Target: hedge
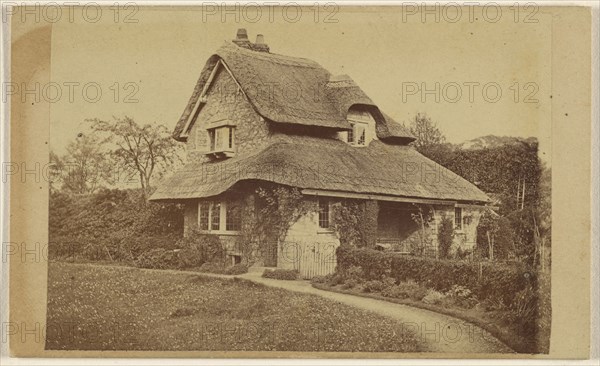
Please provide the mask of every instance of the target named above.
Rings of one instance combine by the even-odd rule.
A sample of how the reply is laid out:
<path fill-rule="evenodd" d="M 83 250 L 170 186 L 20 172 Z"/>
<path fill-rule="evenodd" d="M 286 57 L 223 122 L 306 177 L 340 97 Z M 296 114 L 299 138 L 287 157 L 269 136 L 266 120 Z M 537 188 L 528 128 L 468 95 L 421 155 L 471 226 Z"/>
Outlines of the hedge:
<path fill-rule="evenodd" d="M 487 299 L 495 299 L 502 300 L 507 306 L 513 300 L 516 293 L 527 288 L 537 289 L 537 279 L 533 270 L 524 265 L 517 263 L 490 263 L 486 262 L 478 263 L 453 260 L 437 260 L 433 258 L 412 256 L 396 253 L 382 252 L 370 249 L 341 246 L 336 250 L 337 260 L 337 271 L 343 274 L 352 266 L 357 266 L 362 268 L 365 280 L 379 280 L 384 276 L 388 276 L 399 282 L 413 280 L 426 286 L 442 292 L 450 290 L 454 284 L 468 287 L 480 300 Z"/>

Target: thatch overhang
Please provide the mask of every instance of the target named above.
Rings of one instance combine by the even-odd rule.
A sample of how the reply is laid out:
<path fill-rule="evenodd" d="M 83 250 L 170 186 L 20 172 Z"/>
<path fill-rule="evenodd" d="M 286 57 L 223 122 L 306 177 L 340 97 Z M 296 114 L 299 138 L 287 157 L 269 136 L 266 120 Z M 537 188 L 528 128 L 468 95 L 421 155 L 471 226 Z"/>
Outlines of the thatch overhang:
<path fill-rule="evenodd" d="M 489 197 L 474 185 L 456 174 L 425 157 L 409 146 L 387 144 L 374 139 L 367 147 L 357 148 L 338 140 L 304 136 L 292 136 L 281 134 L 271 137 L 271 143 L 264 148 L 247 155 L 211 163 L 191 162 L 162 183 L 151 197 L 152 201 L 174 201 L 212 197 L 223 193 L 238 183 L 246 181 L 264 181 L 311 190 L 321 190 L 382 195 L 393 197 L 448 201 L 484 205 L 490 201 Z"/>
<path fill-rule="evenodd" d="M 400 143 L 414 142 L 414 137 L 399 124 L 383 114 L 368 96 L 350 78 L 337 79 L 316 62 L 306 59 L 254 51 L 226 42 L 207 62 L 203 70 L 186 107 L 173 132 L 173 137 L 179 141 L 186 141 L 185 130 L 190 128 L 193 118 L 192 114 L 202 102 L 201 95 L 210 81 L 214 69 L 221 62 L 233 76 L 257 113 L 268 121 L 340 130 L 347 130 L 352 127 L 346 119 L 348 111 L 352 106 L 361 105 L 367 107 L 377 121 L 377 134 L 380 139 L 390 138 Z"/>

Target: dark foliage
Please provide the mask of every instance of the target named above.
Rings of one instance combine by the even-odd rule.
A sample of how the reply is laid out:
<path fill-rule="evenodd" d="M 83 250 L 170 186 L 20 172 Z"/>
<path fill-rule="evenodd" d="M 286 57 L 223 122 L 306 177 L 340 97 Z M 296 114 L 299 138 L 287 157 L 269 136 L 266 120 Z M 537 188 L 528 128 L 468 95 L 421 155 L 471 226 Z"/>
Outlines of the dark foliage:
<path fill-rule="evenodd" d="M 451 289 L 455 285 L 460 285 L 469 289 L 481 300 L 489 298 L 497 298 L 507 306 L 511 303 L 516 292 L 523 290 L 529 287 L 537 288 L 536 274 L 526 266 L 518 263 L 479 263 L 449 260 L 436 260 L 432 258 L 411 256 L 392 253 L 383 253 L 378 251 L 366 249 L 354 249 L 340 246 L 337 250 L 338 272 L 343 273 L 354 267 L 361 267 L 365 280 L 379 280 L 387 276 L 391 277 L 398 283 L 412 280 L 435 290 L 445 292 Z"/>
<path fill-rule="evenodd" d="M 134 262 L 142 253 L 158 248 L 169 250 L 177 248 L 177 240 L 182 236 L 183 226 L 183 210 L 179 205 L 169 204 L 147 203 L 139 190 L 104 189 L 94 194 L 80 195 L 57 192 L 51 192 L 49 206 L 49 259 L 70 258 Z"/>
<path fill-rule="evenodd" d="M 334 205 L 332 211 L 332 226 L 339 236 L 342 245 L 373 248 L 377 237 L 377 219 L 379 211 L 378 202 L 373 200 L 363 200 L 345 199 L 338 204 Z"/>
<path fill-rule="evenodd" d="M 495 215 L 490 212 L 486 212 L 481 218 L 477 228 L 477 238 L 476 240 L 478 253 L 484 258 L 490 258 L 490 242 L 493 243 L 493 259 L 508 259 L 511 254 L 515 255 L 519 254 L 515 251 L 514 232 L 510 222 L 506 217 Z"/>
<path fill-rule="evenodd" d="M 525 189 L 526 197 L 524 206 L 536 206 L 540 199 L 540 178 L 542 171 L 542 165 L 538 157 L 538 143 L 522 142 L 518 144 L 509 144 L 498 147 L 468 150 L 458 149 L 450 145 L 433 145 L 418 149 L 421 153 L 461 176 L 469 181 L 474 183 L 485 192 L 495 193 L 500 200 L 499 213 L 504 216 L 517 209 L 517 192 L 524 180 L 526 185 Z"/>
<path fill-rule="evenodd" d="M 444 216 L 441 220 L 438 229 L 438 236 L 439 252 L 440 258 L 444 259 L 449 257 L 453 239 L 454 235 L 454 230 L 453 223 L 450 217 Z"/>
<path fill-rule="evenodd" d="M 136 260 L 136 265 L 141 268 L 160 269 L 175 269 L 179 267 L 179 263 L 178 253 L 173 250 L 168 250 L 161 248 L 155 248 L 147 251 L 141 254 Z"/>
<path fill-rule="evenodd" d="M 278 269 L 270 270 L 272 269 L 267 269 L 263 272 L 262 277 L 267 278 L 281 280 L 294 280 L 298 279 L 299 274 L 298 271 L 294 270 Z"/>

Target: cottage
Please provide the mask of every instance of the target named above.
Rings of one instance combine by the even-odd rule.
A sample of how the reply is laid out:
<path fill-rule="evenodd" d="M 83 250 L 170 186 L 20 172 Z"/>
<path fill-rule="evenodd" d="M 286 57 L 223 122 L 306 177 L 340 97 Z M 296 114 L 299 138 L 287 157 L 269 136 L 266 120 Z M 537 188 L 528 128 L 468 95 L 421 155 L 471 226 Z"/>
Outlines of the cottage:
<path fill-rule="evenodd" d="M 271 252 L 263 245 L 255 259 L 258 264 L 297 269 L 306 277 L 332 272 L 335 267 L 335 250 L 348 232 L 335 231 L 334 213 L 350 201 L 363 212 L 372 212 L 354 225 L 371 227 L 367 245 L 381 249 L 436 256 L 438 252 L 437 227 L 443 218 L 450 219 L 454 226 L 453 250 L 470 250 L 474 245 L 478 220 L 489 198 L 473 184 L 420 154 L 409 144 L 416 139 L 400 124 L 387 115 L 347 76 L 334 76 L 314 61 L 271 53 L 262 36 L 257 36 L 256 42 L 250 42 L 244 29 L 240 29 L 235 40 L 226 43 L 207 61 L 189 101 L 174 130 L 173 138 L 186 144 L 188 164 L 160 185 L 150 200 L 185 203 L 185 233 L 193 228 L 220 237 L 233 261 L 243 260 L 244 252 L 239 245 L 247 215 L 260 215 L 261 210 L 243 211 L 257 204 L 257 188 L 267 184 L 297 189 L 308 208 L 287 227 L 283 236 L 270 246 Z"/>

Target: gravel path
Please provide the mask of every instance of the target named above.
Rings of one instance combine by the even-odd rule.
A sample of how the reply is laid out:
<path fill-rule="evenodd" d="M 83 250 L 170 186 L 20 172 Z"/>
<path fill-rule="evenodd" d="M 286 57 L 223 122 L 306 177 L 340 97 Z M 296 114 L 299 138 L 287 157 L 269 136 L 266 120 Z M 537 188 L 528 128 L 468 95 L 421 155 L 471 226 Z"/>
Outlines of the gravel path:
<path fill-rule="evenodd" d="M 239 277 L 269 286 L 304 293 L 313 294 L 358 308 L 370 311 L 399 320 L 404 324 L 405 328 L 415 332 L 418 340 L 422 342 L 421 346 L 426 352 L 449 353 L 514 353 L 514 351 L 505 345 L 485 330 L 468 322 L 442 314 L 422 309 L 380 300 L 328 291 L 315 288 L 307 281 L 287 281 L 261 278 L 262 268 L 251 268 L 250 272 Z"/>

